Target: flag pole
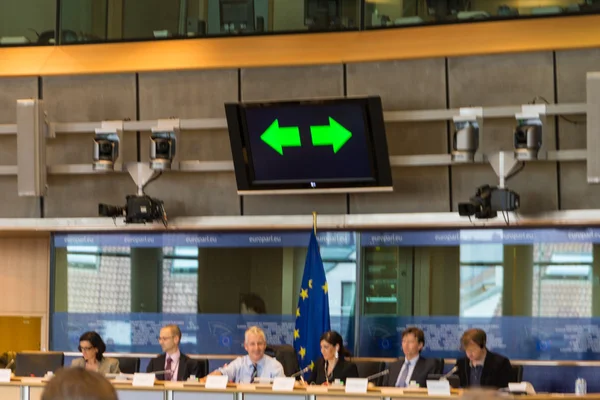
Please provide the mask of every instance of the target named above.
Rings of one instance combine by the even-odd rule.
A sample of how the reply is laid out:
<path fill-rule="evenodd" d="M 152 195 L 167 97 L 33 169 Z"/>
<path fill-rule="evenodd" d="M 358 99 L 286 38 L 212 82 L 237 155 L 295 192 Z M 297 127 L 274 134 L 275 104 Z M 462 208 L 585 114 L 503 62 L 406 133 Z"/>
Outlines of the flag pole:
<path fill-rule="evenodd" d="M 313 220 L 313 227 L 314 233 L 316 236 L 317 232 L 317 212 L 315 211 L 312 212 Z"/>

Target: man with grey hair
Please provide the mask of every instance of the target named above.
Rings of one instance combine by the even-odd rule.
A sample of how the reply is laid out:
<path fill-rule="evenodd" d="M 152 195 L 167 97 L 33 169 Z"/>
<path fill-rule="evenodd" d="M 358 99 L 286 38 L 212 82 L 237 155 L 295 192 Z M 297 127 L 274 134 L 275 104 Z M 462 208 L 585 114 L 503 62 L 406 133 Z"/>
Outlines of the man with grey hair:
<path fill-rule="evenodd" d="M 212 372 L 211 375 L 223 375 L 227 376 L 229 381 L 236 383 L 254 383 L 257 378 L 262 378 L 271 379 L 285 376 L 282 364 L 274 358 L 264 354 L 266 347 L 266 339 L 264 331 L 255 325 L 246 330 L 245 335 L 244 347 L 248 354 L 237 358 L 227 365 Z"/>

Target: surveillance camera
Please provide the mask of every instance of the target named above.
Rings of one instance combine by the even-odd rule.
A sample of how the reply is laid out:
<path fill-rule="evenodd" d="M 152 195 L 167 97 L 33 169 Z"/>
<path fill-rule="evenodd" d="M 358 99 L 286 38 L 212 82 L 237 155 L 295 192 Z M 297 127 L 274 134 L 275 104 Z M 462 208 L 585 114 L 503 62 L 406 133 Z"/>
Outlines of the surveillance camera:
<path fill-rule="evenodd" d="M 167 132 L 163 131 L 157 132 L 153 131 L 150 140 L 150 160 L 151 168 L 155 170 L 171 170 L 171 165 L 176 154 L 176 136 L 174 132 Z"/>
<path fill-rule="evenodd" d="M 514 132 L 514 139 L 515 159 L 522 161 L 534 160 L 538 158 L 538 153 L 542 145 L 542 122 L 538 119 L 521 120 Z"/>
<path fill-rule="evenodd" d="M 110 171 L 114 170 L 114 165 L 119 155 L 119 138 L 117 134 L 113 133 L 97 132 L 94 138 L 93 159 L 93 169 L 96 171 Z"/>
<path fill-rule="evenodd" d="M 457 162 L 473 162 L 475 154 L 479 146 L 479 126 L 477 121 L 455 121 L 455 127 L 456 129 L 453 136 L 452 149 L 451 156 L 452 154 L 452 161 Z"/>

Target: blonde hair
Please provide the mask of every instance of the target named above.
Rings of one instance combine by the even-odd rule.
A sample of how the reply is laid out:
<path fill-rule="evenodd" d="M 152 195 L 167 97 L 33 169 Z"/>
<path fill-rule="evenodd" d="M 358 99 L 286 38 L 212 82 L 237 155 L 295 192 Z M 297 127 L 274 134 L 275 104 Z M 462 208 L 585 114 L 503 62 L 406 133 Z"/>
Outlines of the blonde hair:
<path fill-rule="evenodd" d="M 261 337 L 265 343 L 266 345 L 266 336 L 264 332 L 260 327 L 256 326 L 250 326 L 245 332 L 245 342 L 247 342 L 249 334 L 250 335 L 256 335 Z"/>

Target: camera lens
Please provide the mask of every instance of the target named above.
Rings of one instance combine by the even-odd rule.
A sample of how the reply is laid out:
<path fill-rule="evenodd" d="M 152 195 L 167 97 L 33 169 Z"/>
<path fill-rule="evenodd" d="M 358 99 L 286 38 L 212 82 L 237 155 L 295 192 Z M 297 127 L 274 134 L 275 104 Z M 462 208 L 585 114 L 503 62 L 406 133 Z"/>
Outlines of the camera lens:
<path fill-rule="evenodd" d="M 156 156 L 159 158 L 170 158 L 170 152 L 171 146 L 168 140 L 157 140 L 155 146 Z"/>
<path fill-rule="evenodd" d="M 516 131 L 515 130 L 514 140 L 515 148 L 523 148 L 527 146 L 527 136 L 526 132 L 520 129 Z"/>
<path fill-rule="evenodd" d="M 101 153 L 105 154 L 106 153 L 111 153 L 112 151 L 112 144 L 106 142 L 99 144 L 99 149 Z"/>

